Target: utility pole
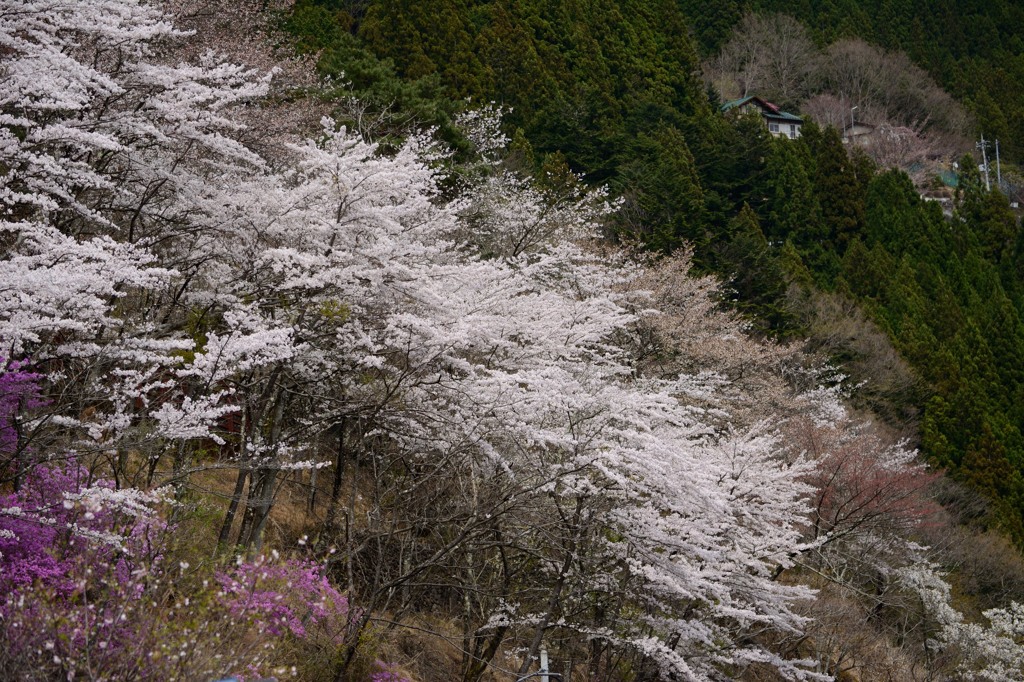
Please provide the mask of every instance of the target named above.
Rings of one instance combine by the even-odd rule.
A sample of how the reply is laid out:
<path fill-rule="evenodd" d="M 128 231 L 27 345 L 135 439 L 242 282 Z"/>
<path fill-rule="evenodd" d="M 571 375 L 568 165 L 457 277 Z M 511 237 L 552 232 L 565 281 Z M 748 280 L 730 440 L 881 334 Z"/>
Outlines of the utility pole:
<path fill-rule="evenodd" d="M 989 171 L 987 156 L 987 148 L 988 144 L 985 140 L 982 133 L 980 142 L 975 146 L 982 151 L 983 157 L 983 165 L 985 176 L 986 191 L 991 191 Z"/>
<path fill-rule="evenodd" d="M 851 106 L 851 125 L 850 130 L 848 136 L 848 140 L 852 145 L 855 125 L 855 121 L 854 112 L 859 108 L 856 106 Z"/>
<path fill-rule="evenodd" d="M 1003 188 L 1001 178 L 1000 156 L 999 151 L 999 141 L 997 138 L 995 141 L 995 149 L 997 165 L 997 186 L 1001 191 Z"/>

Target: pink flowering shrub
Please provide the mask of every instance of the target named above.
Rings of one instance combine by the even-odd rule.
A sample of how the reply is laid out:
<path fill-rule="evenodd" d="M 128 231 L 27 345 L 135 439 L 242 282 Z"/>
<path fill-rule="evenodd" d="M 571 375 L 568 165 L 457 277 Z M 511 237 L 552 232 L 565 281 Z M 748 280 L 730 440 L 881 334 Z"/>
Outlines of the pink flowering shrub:
<path fill-rule="evenodd" d="M 195 556 L 191 543 L 181 542 L 182 530 L 165 525 L 156 511 L 163 496 L 136 490 L 118 490 L 112 481 L 99 478 L 73 456 L 50 458 L 25 450 L 12 457 L 19 445 L 15 420 L 41 404 L 38 377 L 11 364 L 0 376 L 0 535 L 0 679 L 15 681 L 86 679 L 131 680 L 212 680 L 235 674 L 239 680 L 290 676 L 311 679 L 331 667 L 327 663 L 341 650 L 350 614 L 348 600 L 329 583 L 320 566 L 310 561 L 259 557 L 218 569 Z M 378 661 L 371 682 L 407 682 Z"/>
<path fill-rule="evenodd" d="M 369 682 L 411 682 L 392 668 L 383 662 L 378 660 L 374 665 L 379 669 L 371 675 Z"/>
<path fill-rule="evenodd" d="M 40 375 L 25 370 L 28 361 L 14 361 L 8 362 L 0 357 L 0 468 L 8 468 L 8 458 L 16 452 L 18 446 L 15 419 L 25 412 L 44 405 L 45 401 L 41 398 L 39 384 Z"/>
<path fill-rule="evenodd" d="M 71 559 L 61 548 L 62 540 L 69 545 L 75 541 L 70 538 L 61 538 L 72 521 L 71 511 L 64 508 L 62 491 L 77 488 L 71 484 L 78 472 L 70 473 L 40 466 L 30 474 L 26 487 L 16 494 L 0 495 L 0 593 L 6 593 L 38 583 L 56 589 L 59 593 L 69 594 L 75 587 L 69 577 L 71 570 Z"/>
<path fill-rule="evenodd" d="M 119 584 L 124 584 L 135 563 L 148 557 L 146 549 L 154 544 L 151 535 L 163 529 L 148 505 L 158 497 L 135 491 L 116 491 L 110 481 L 94 481 L 89 471 L 72 457 L 48 463 L 34 455 L 30 460 L 23 451 L 16 460 L 5 457 L 0 460 L 0 480 L 16 481 L 12 491 L 0 495 L 0 596 L 33 586 L 46 588 L 66 598 L 80 588 L 73 577 L 87 567 L 108 567 Z M 26 362 L 10 362 L 0 373 L 0 455 L 13 455 L 19 446 L 16 420 L 25 418 L 27 412 L 44 404 L 39 385 L 40 375 L 22 370 Z"/>
<path fill-rule="evenodd" d="M 133 616 L 146 591 L 147 581 L 158 574 L 167 529 L 148 505 L 158 498 L 135 491 L 117 491 L 109 481 L 92 482 L 88 470 L 71 458 L 63 466 L 38 465 L 29 471 L 20 490 L 0 497 L 0 679 L 43 679 L 73 676 L 85 666 L 97 670 L 120 667 L 127 651 L 137 660 L 139 624 Z M 135 663 L 141 671 L 147 668 L 143 662 Z"/>
<path fill-rule="evenodd" d="M 0 496 L 0 594 L 33 585 L 44 586 L 66 597 L 78 589 L 73 577 L 85 568 L 102 566 L 111 569 L 113 578 L 122 585 L 141 562 L 151 564 L 156 558 L 152 552 L 156 534 L 162 533 L 163 525 L 156 517 L 139 517 L 145 510 L 143 503 L 155 498 L 134 492 L 115 491 L 110 481 L 100 481 L 91 486 L 87 470 L 72 459 L 63 466 L 37 466 L 29 472 L 21 491 Z"/>
<path fill-rule="evenodd" d="M 174 547 L 174 529 L 166 526 L 137 500 L 123 499 L 107 480 L 90 484 L 88 470 L 71 460 L 65 467 L 36 466 L 19 492 L 0 496 L 0 680 L 112 679 L 167 680 L 214 679 L 241 672 L 247 680 L 281 674 L 281 663 L 300 664 L 312 654 L 328 661 L 342 645 L 349 609 L 347 599 L 331 586 L 319 566 L 309 561 L 260 558 L 237 563 L 222 570 L 188 564 L 190 547 Z"/>
<path fill-rule="evenodd" d="M 309 628 L 318 626 L 340 645 L 349 609 L 347 599 L 331 586 L 319 565 L 308 561 L 296 560 L 276 561 L 261 557 L 251 562 L 240 562 L 232 569 L 216 574 L 223 591 L 223 601 L 234 617 L 249 617 L 260 630 L 278 638 L 288 634 L 300 639 L 307 636 Z"/>
<path fill-rule="evenodd" d="M 46 587 L 65 597 L 80 589 L 73 577 L 88 569 L 96 572 L 101 566 L 119 584 L 126 584 L 132 572 L 144 566 L 149 570 L 159 557 L 155 549 L 165 525 L 145 506 L 159 497 L 132 491 L 115 491 L 110 481 L 99 481 L 91 485 L 88 471 L 74 460 L 70 460 L 61 467 L 39 465 L 29 472 L 21 491 L 0 496 L 0 594 L 35 585 Z"/>

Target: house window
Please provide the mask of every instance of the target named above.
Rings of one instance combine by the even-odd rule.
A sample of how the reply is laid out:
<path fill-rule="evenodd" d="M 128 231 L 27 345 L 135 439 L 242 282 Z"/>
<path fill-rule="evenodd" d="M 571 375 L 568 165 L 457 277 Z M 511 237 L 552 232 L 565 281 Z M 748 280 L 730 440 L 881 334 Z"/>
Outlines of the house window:
<path fill-rule="evenodd" d="M 776 122 L 769 122 L 769 129 L 772 134 L 778 134 L 780 131 L 780 125 Z"/>
<path fill-rule="evenodd" d="M 797 130 L 797 126 L 794 124 L 789 124 L 789 137 L 792 139 L 796 139 L 798 135 Z"/>

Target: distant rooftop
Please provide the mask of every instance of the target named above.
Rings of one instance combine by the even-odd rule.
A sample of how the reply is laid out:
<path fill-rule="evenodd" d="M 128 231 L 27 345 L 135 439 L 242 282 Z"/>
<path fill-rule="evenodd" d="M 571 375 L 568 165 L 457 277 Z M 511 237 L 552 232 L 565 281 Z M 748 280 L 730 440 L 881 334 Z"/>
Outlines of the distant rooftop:
<path fill-rule="evenodd" d="M 751 103 L 757 106 L 761 109 L 763 115 L 770 118 L 793 122 L 802 122 L 802 118 L 796 115 L 783 111 L 776 105 L 755 95 L 751 95 L 724 103 L 721 107 L 721 111 L 725 112 L 745 105 Z"/>

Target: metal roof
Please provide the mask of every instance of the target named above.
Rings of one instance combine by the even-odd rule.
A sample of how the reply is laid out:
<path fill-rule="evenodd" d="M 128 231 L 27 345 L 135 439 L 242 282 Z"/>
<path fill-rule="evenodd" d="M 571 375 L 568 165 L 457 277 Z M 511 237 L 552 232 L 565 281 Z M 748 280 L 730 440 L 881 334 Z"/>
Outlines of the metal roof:
<path fill-rule="evenodd" d="M 801 117 L 781 110 L 778 106 L 762 98 L 755 95 L 751 95 L 724 103 L 720 108 L 723 112 L 739 107 L 752 102 L 758 106 L 763 116 L 770 118 L 793 122 L 803 122 Z"/>

